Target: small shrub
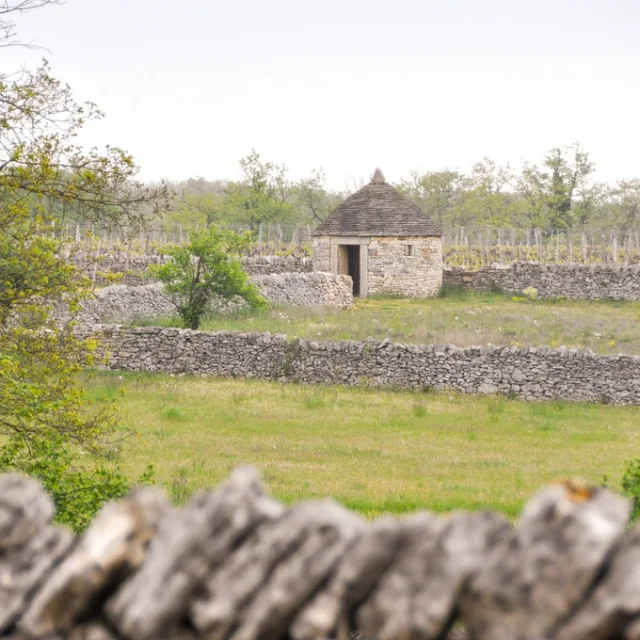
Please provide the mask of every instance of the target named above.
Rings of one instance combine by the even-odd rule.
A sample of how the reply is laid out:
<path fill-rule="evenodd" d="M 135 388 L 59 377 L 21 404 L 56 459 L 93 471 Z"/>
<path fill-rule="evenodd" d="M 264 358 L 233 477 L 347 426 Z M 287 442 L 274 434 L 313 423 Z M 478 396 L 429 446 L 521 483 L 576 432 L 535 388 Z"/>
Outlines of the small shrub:
<path fill-rule="evenodd" d="M 629 461 L 626 466 L 621 483 L 624 494 L 632 501 L 632 510 L 630 516 L 630 522 L 636 522 L 640 517 L 640 458 L 636 458 Z"/>
<path fill-rule="evenodd" d="M 189 231 L 189 244 L 167 249 L 167 253 L 174 259 L 161 265 L 152 265 L 148 268 L 149 274 L 164 283 L 165 291 L 175 307 L 185 327 L 192 329 L 198 329 L 202 320 L 210 308 L 212 300 L 219 298 L 225 300 L 243 299 L 253 308 L 266 307 L 266 302 L 255 285 L 250 282 L 243 268 L 240 257 L 243 252 L 249 249 L 252 243 L 251 233 L 239 234 L 213 226 L 204 231 Z"/>
<path fill-rule="evenodd" d="M 76 450 L 56 434 L 35 438 L 28 447 L 18 438 L 12 439 L 0 449 L 0 472 L 17 471 L 25 473 L 39 480 L 53 499 L 56 509 L 56 521 L 70 526 L 77 532 L 84 530 L 105 502 L 123 497 L 131 489 L 131 483 L 116 466 L 108 466 L 95 461 L 80 465 Z M 134 484 L 148 484 L 153 480 L 154 468 L 150 465 Z"/>
<path fill-rule="evenodd" d="M 522 292 L 522 293 L 525 297 L 527 299 L 531 301 L 536 300 L 538 297 L 538 290 L 534 287 L 526 287 Z"/>

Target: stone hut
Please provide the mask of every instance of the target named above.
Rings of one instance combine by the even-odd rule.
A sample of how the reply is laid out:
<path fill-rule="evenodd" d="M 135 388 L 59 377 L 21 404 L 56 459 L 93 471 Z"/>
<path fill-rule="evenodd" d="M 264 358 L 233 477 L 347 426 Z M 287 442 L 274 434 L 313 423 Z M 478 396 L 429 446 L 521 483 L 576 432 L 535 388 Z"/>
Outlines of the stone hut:
<path fill-rule="evenodd" d="M 415 297 L 428 297 L 437 295 L 442 285 L 442 233 L 439 227 L 416 205 L 387 183 L 380 169 L 376 169 L 371 182 L 349 197 L 326 218 L 313 233 L 313 270 L 349 275 L 353 278 L 353 295 L 363 297 L 374 294 L 384 293 Z"/>

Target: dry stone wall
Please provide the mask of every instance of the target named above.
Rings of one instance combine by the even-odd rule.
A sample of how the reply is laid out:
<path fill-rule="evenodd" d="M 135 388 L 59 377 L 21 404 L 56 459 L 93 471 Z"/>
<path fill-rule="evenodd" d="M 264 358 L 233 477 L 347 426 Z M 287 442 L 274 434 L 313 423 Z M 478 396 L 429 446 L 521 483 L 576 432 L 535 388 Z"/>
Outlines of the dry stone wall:
<path fill-rule="evenodd" d="M 86 324 L 113 323 L 121 323 L 126 324 L 142 320 L 152 320 L 175 315 L 175 308 L 168 297 L 164 293 L 162 284 L 157 282 L 138 286 L 112 285 L 96 291 L 94 298 L 83 301 L 81 310 L 75 319 Z"/>
<path fill-rule="evenodd" d="M 640 637 L 640 603 L 637 584 L 640 571 L 640 527 L 626 531 L 629 502 L 610 491 L 569 481 L 542 489 L 528 502 L 516 526 L 497 513 L 483 512 L 439 516 L 423 511 L 400 518 L 382 517 L 369 522 L 330 500 L 314 500 L 287 507 L 265 494 L 255 470 L 239 468 L 216 491 L 200 492 L 184 507 L 176 510 L 158 488 L 144 488 L 103 508 L 84 535 L 76 537 L 51 523 L 54 504 L 34 479 L 13 474 L 0 477 L 0 638 L 19 640 L 282 640 L 359 637 L 436 640 L 446 638 L 457 613 L 462 619 L 468 640 L 635 640 Z"/>
<path fill-rule="evenodd" d="M 313 271 L 313 263 L 312 258 L 291 256 L 255 256 L 244 258 L 243 265 L 246 271 L 251 275 L 264 275 L 290 273 L 307 273 Z"/>
<path fill-rule="evenodd" d="M 175 315 L 175 309 L 160 282 L 137 286 L 112 285 L 97 291 L 94 298 L 83 302 L 82 309 L 77 318 L 81 322 L 86 324 L 107 323 L 118 323 L 125 324 L 142 320 L 152 320 Z M 329 306 L 348 308 L 353 302 L 351 277 L 321 273 L 286 273 L 268 275 L 252 276 L 251 280 L 258 286 L 267 300 L 271 303 L 296 306 Z M 244 307 L 244 302 L 213 301 L 212 310 L 219 312 L 228 312 Z M 59 315 L 60 320 L 66 319 L 62 311 Z"/>
<path fill-rule="evenodd" d="M 108 368 L 124 370 L 254 378 L 315 384 L 367 385 L 414 390 L 449 389 L 475 394 L 499 393 L 526 400 L 552 400 L 589 401 L 623 405 L 640 404 L 640 356 L 602 356 L 589 351 L 561 348 L 471 347 L 462 349 L 451 345 L 411 345 L 372 340 L 365 341 L 321 342 L 289 339 L 285 336 L 266 333 L 205 332 L 168 328 L 145 327 L 129 329 L 118 326 L 104 326 L 84 329 L 98 332 L 103 349 L 109 354 Z"/>
<path fill-rule="evenodd" d="M 539 298 L 601 299 L 640 300 L 640 265 L 593 264 L 589 265 L 565 264 L 516 263 L 512 265 L 493 265 L 474 272 L 463 271 L 458 269 L 446 269 L 444 275 L 444 282 L 459 285 L 472 290 L 485 291 L 497 288 L 511 294 L 521 294 L 524 289 L 535 288 Z"/>
<path fill-rule="evenodd" d="M 96 256 L 96 252 L 79 251 L 66 257 L 67 261 L 77 267 L 88 277 L 96 280 L 99 285 L 110 284 L 115 276 L 123 284 L 136 285 L 149 283 L 154 280 L 147 275 L 148 266 L 162 264 L 169 260 L 169 256 L 150 254 L 133 254 L 122 252 L 117 252 Z M 264 275 L 288 273 L 307 273 L 313 271 L 313 264 L 311 258 L 290 256 L 251 256 L 243 258 L 243 265 L 249 275 Z"/>
<path fill-rule="evenodd" d="M 493 265 L 473 272 L 451 267 L 441 268 L 441 248 L 436 239 L 415 238 L 412 251 L 424 253 L 434 259 L 416 269 L 417 258 L 406 255 L 409 239 L 398 242 L 384 238 L 373 239 L 369 252 L 369 293 L 374 294 L 381 291 L 401 293 L 413 290 L 411 295 L 430 296 L 436 294 L 442 282 L 459 285 L 472 290 L 484 291 L 499 288 L 508 293 L 517 295 L 529 287 L 537 289 L 539 297 L 543 298 L 640 300 L 640 265 L 595 264 L 591 265 L 564 264 L 517 263 L 510 265 Z M 67 258 L 91 278 L 96 270 L 96 282 L 100 285 L 110 284 L 109 276 L 118 276 L 124 284 L 137 285 L 152 282 L 145 273 L 149 265 L 162 263 L 167 260 L 167 256 L 117 253 L 100 256 L 96 265 L 95 253 L 79 252 Z M 244 267 L 251 276 L 290 273 L 331 272 L 330 244 L 327 238 L 315 238 L 314 243 L 314 259 L 289 256 L 258 256 L 245 258 Z"/>
<path fill-rule="evenodd" d="M 265 275 L 255 275 L 250 278 L 261 290 L 268 301 L 273 303 L 297 306 L 331 306 L 345 308 L 351 307 L 353 302 L 353 284 L 350 276 L 336 275 L 329 273 L 313 272 L 311 273 L 285 273 Z"/>
<path fill-rule="evenodd" d="M 67 261 L 75 266 L 88 277 L 95 280 L 98 285 L 111 284 L 116 277 L 121 283 L 132 285 L 145 284 L 154 281 L 147 274 L 148 266 L 165 263 L 169 258 L 163 255 L 147 254 L 133 254 L 125 252 L 115 252 L 96 256 L 96 252 L 79 251 L 65 257 Z"/>

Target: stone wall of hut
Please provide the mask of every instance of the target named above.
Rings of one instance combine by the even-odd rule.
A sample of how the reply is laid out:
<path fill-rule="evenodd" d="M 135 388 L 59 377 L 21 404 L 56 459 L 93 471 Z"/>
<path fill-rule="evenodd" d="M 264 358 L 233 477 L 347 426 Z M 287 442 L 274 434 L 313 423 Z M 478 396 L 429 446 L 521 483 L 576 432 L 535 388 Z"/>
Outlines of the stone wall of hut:
<path fill-rule="evenodd" d="M 313 271 L 326 272 L 332 272 L 331 263 L 331 242 L 330 237 L 326 236 L 315 237 L 313 241 Z"/>
<path fill-rule="evenodd" d="M 368 294 L 395 294 L 410 297 L 430 297 L 438 295 L 442 284 L 443 273 L 442 260 L 442 242 L 440 237 L 373 237 L 368 248 Z"/>

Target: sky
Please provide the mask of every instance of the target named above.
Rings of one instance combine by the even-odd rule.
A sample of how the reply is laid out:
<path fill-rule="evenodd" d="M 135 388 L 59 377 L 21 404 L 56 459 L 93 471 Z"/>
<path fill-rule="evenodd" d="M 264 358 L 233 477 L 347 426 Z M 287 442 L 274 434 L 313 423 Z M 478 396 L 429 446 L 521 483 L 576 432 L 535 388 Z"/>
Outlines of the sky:
<path fill-rule="evenodd" d="M 316 3 L 305 0 L 66 0 L 65 4 L 37 10 L 16 19 L 21 37 L 48 50 L 2 49 L 3 71 L 48 58 L 55 76 L 71 84 L 77 99 L 95 101 L 106 114 L 105 120 L 87 125 L 82 141 L 89 145 L 124 147 L 134 155 L 144 180 L 181 179 L 200 176 L 210 179 L 239 179 L 239 159 L 255 148 L 264 160 L 286 164 L 293 179 L 303 178 L 315 168 L 323 168 L 330 188 L 340 189 L 368 179 L 377 165 L 392 183 L 408 176 L 410 172 L 455 168 L 465 171 L 484 156 L 518 167 L 525 161 L 540 162 L 549 148 L 580 142 L 594 157 L 597 179 L 611 182 L 640 175 L 640 0 L 325 0 Z"/>

